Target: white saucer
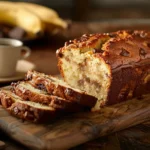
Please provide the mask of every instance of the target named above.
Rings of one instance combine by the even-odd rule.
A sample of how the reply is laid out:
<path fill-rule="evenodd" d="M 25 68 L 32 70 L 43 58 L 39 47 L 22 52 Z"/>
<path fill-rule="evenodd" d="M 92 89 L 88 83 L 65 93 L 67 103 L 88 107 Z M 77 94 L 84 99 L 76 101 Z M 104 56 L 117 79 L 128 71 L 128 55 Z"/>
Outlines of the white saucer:
<path fill-rule="evenodd" d="M 0 78 L 0 83 L 10 82 L 18 80 L 24 79 L 25 75 L 28 70 L 35 70 L 36 68 L 36 66 L 32 63 L 28 61 L 24 60 L 19 60 L 17 64 L 17 66 L 16 70 L 17 70 L 15 75 L 11 77 Z"/>

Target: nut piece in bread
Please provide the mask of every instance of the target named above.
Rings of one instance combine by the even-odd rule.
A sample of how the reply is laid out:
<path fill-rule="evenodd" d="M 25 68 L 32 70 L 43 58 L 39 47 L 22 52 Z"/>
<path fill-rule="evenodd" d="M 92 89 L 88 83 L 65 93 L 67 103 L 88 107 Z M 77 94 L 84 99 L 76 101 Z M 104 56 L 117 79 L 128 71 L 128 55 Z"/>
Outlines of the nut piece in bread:
<path fill-rule="evenodd" d="M 92 111 L 99 110 L 103 106 L 112 104 L 126 100 L 130 97 L 136 97 L 140 96 L 145 93 L 150 92 L 150 32 L 142 31 L 123 31 L 125 30 L 111 33 L 97 34 L 83 35 L 80 39 L 71 40 L 65 43 L 64 47 L 57 50 L 58 64 L 59 69 L 65 81 L 71 86 L 79 89 L 84 90 L 91 95 L 95 96 L 98 100 L 96 104 L 93 108 Z"/>

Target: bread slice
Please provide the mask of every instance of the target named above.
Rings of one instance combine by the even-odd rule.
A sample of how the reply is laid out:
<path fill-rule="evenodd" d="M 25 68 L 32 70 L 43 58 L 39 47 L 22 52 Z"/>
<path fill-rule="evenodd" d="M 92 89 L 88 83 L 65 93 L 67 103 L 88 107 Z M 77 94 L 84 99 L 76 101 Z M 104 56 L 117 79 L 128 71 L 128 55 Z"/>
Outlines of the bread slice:
<path fill-rule="evenodd" d="M 20 118 L 24 120 L 28 120 L 34 122 L 45 121 L 50 120 L 55 117 L 56 117 L 57 113 L 55 109 L 49 106 L 44 105 L 30 101 L 24 101 L 19 97 L 9 90 L 0 90 L 0 102 L 2 106 L 8 110 L 11 114 Z"/>
<path fill-rule="evenodd" d="M 66 100 L 57 96 L 51 95 L 49 95 L 46 91 L 42 90 L 40 90 L 34 87 L 28 82 L 22 81 L 23 82 L 14 83 L 12 84 L 14 93 L 20 97 L 24 100 L 29 101 L 29 100 L 35 102 L 50 106 L 51 107 L 56 109 L 56 110 L 58 109 L 71 112 L 75 112 L 79 111 L 83 109 L 80 105 L 75 102 Z"/>
<path fill-rule="evenodd" d="M 49 75 L 46 75 L 42 73 L 39 73 L 35 71 L 28 71 L 26 76 L 26 80 L 31 83 L 31 84 L 37 88 L 47 91 L 49 94 L 53 95 L 58 96 L 67 100 L 73 101 L 84 106 L 93 107 L 95 104 L 97 100 L 94 96 L 89 95 L 83 91 L 81 90 L 75 89 L 71 87 L 63 81 L 57 78 L 53 77 Z"/>

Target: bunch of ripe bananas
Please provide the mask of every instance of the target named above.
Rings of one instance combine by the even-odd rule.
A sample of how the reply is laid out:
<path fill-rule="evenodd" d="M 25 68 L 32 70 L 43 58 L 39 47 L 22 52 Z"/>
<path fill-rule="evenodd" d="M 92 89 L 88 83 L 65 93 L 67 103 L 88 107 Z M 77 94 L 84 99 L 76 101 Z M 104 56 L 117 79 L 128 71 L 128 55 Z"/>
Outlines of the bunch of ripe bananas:
<path fill-rule="evenodd" d="M 0 23 L 6 24 L 8 25 L 17 26 L 25 30 L 28 35 L 28 37 L 35 37 L 43 35 L 45 31 L 50 33 L 53 34 L 58 30 L 67 28 L 67 23 L 58 16 L 57 12 L 51 9 L 37 4 L 22 2 L 16 2 L 0 1 Z"/>

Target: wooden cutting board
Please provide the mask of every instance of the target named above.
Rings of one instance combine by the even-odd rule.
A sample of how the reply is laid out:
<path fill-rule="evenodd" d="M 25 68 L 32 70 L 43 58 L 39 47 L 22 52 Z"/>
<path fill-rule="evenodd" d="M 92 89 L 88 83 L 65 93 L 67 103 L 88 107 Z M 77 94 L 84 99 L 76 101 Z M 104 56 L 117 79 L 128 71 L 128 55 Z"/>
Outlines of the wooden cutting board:
<path fill-rule="evenodd" d="M 150 120 L 150 94 L 143 96 L 143 99 L 139 100 L 135 99 L 111 106 L 102 108 L 100 112 L 94 113 L 88 112 L 71 115 L 52 121 L 46 124 L 34 124 L 29 122 L 25 122 L 10 115 L 0 106 L 0 126 L 9 136 L 28 147 L 35 149 L 45 149 L 43 150 L 52 149 L 67 149 L 97 138 L 103 136 L 107 135 L 120 130 L 145 122 Z"/>

